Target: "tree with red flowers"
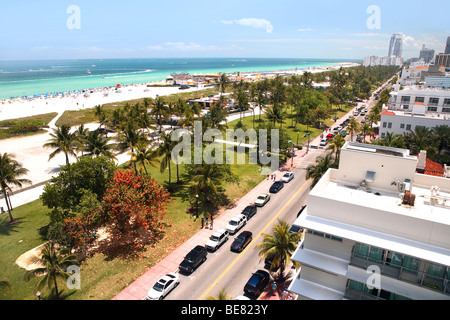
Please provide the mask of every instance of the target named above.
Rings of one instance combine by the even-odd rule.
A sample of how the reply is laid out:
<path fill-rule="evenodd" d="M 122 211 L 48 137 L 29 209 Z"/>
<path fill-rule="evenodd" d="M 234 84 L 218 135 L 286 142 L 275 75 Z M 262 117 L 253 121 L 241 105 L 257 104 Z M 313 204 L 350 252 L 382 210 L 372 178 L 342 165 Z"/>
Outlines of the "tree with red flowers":
<path fill-rule="evenodd" d="M 144 230 L 152 234 L 157 234 L 160 230 L 160 224 L 166 212 L 170 195 L 168 191 L 154 180 L 144 175 L 137 175 L 134 171 L 118 170 L 117 169 L 103 198 L 103 204 L 101 212 L 103 221 L 110 223 L 113 229 L 118 232 L 120 237 L 131 232 L 137 235 Z"/>

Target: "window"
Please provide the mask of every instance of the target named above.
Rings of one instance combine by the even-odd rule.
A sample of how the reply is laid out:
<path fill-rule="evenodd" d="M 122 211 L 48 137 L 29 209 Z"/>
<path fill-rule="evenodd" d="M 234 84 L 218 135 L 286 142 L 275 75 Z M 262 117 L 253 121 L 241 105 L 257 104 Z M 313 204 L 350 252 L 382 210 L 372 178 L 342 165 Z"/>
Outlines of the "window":
<path fill-rule="evenodd" d="M 414 257 L 407 256 L 405 255 L 403 259 L 403 263 L 402 264 L 404 268 L 403 267 L 403 271 L 415 274 L 417 274 L 417 272 L 420 262 L 420 260 Z"/>
<path fill-rule="evenodd" d="M 442 112 L 450 113 L 450 108 L 442 108 Z"/>
<path fill-rule="evenodd" d="M 440 278 L 444 278 L 445 274 L 446 268 L 445 266 L 433 263 L 429 263 L 428 272 L 428 274 L 439 277 Z"/>
<path fill-rule="evenodd" d="M 404 104 L 403 109 L 409 109 L 409 105 L 405 105 Z"/>
<path fill-rule="evenodd" d="M 444 99 L 444 106 L 450 106 L 450 99 L 449 98 L 445 98 L 447 99 Z"/>
<path fill-rule="evenodd" d="M 406 130 L 411 130 L 411 124 L 407 124 L 406 126 Z"/>
<path fill-rule="evenodd" d="M 388 128 L 392 128 L 392 123 L 389 122 L 388 124 Z"/>
<path fill-rule="evenodd" d="M 403 123 L 401 123 L 400 126 L 401 129 L 404 129 L 405 128 L 405 124 Z"/>
<path fill-rule="evenodd" d="M 419 102 L 424 103 L 425 98 L 423 97 L 416 97 L 415 100 L 415 102 Z"/>
<path fill-rule="evenodd" d="M 430 97 L 429 101 L 429 105 L 438 105 L 439 103 L 439 98 Z"/>
<path fill-rule="evenodd" d="M 386 122 L 383 122 L 382 126 L 384 127 L 382 128 L 386 128 L 387 124 Z"/>
<path fill-rule="evenodd" d="M 429 107 L 426 109 L 430 112 L 436 112 L 437 111 L 437 107 Z"/>
<path fill-rule="evenodd" d="M 410 96 L 402 96 L 401 101 L 403 103 L 409 103 L 410 101 Z"/>

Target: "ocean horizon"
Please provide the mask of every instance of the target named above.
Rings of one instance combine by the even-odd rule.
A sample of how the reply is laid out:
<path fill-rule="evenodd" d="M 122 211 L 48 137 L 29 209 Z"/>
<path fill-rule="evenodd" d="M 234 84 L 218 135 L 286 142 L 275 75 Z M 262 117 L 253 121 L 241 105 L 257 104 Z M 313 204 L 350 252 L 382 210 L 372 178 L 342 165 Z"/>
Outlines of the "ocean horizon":
<path fill-rule="evenodd" d="M 114 86 L 118 84 L 126 85 L 151 82 L 164 80 L 169 75 L 173 73 L 182 73 L 199 74 L 223 72 L 227 73 L 242 72 L 265 72 L 281 70 L 303 69 L 317 67 L 326 67 L 348 62 L 360 62 L 359 60 L 347 59 L 252 58 L 147 58 L 139 59 L 77 59 L 55 60 L 34 60 L 0 61 L 0 99 L 30 97 L 59 92 L 68 92 Z"/>

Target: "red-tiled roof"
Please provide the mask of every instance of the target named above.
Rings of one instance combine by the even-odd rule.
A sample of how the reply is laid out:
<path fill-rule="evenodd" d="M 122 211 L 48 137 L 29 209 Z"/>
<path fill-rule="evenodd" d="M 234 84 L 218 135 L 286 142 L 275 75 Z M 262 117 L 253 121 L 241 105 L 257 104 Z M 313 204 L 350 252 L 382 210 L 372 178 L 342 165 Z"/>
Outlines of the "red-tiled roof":
<path fill-rule="evenodd" d="M 429 175 L 437 176 L 442 177 L 444 176 L 444 171 L 442 165 L 433 161 L 428 158 L 426 158 L 425 164 L 425 168 L 423 173 Z M 419 156 L 417 155 L 413 155 L 417 157 Z"/>
<path fill-rule="evenodd" d="M 385 110 L 380 114 L 385 115 L 397 115 L 392 111 Z"/>
<path fill-rule="evenodd" d="M 426 107 L 426 104 L 422 102 L 414 102 L 414 104 L 421 105 L 425 105 Z"/>

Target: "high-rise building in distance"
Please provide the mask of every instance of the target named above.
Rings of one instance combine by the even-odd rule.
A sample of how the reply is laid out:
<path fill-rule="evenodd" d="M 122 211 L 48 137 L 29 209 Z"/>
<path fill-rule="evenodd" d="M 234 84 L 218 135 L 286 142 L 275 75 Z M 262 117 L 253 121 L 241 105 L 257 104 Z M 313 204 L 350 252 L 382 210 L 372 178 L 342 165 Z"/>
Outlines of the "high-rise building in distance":
<path fill-rule="evenodd" d="M 446 54 L 450 54 L 450 36 L 448 36 L 446 44 L 445 51 L 444 53 Z"/>
<path fill-rule="evenodd" d="M 396 33 L 397 34 L 393 34 L 390 41 L 388 57 L 396 56 L 398 57 L 402 57 L 402 52 L 403 48 L 402 41 L 402 34 Z"/>
<path fill-rule="evenodd" d="M 424 60 L 424 62 L 429 63 L 434 59 L 435 51 L 436 50 L 426 48 L 424 44 L 421 50 L 419 58 Z"/>

